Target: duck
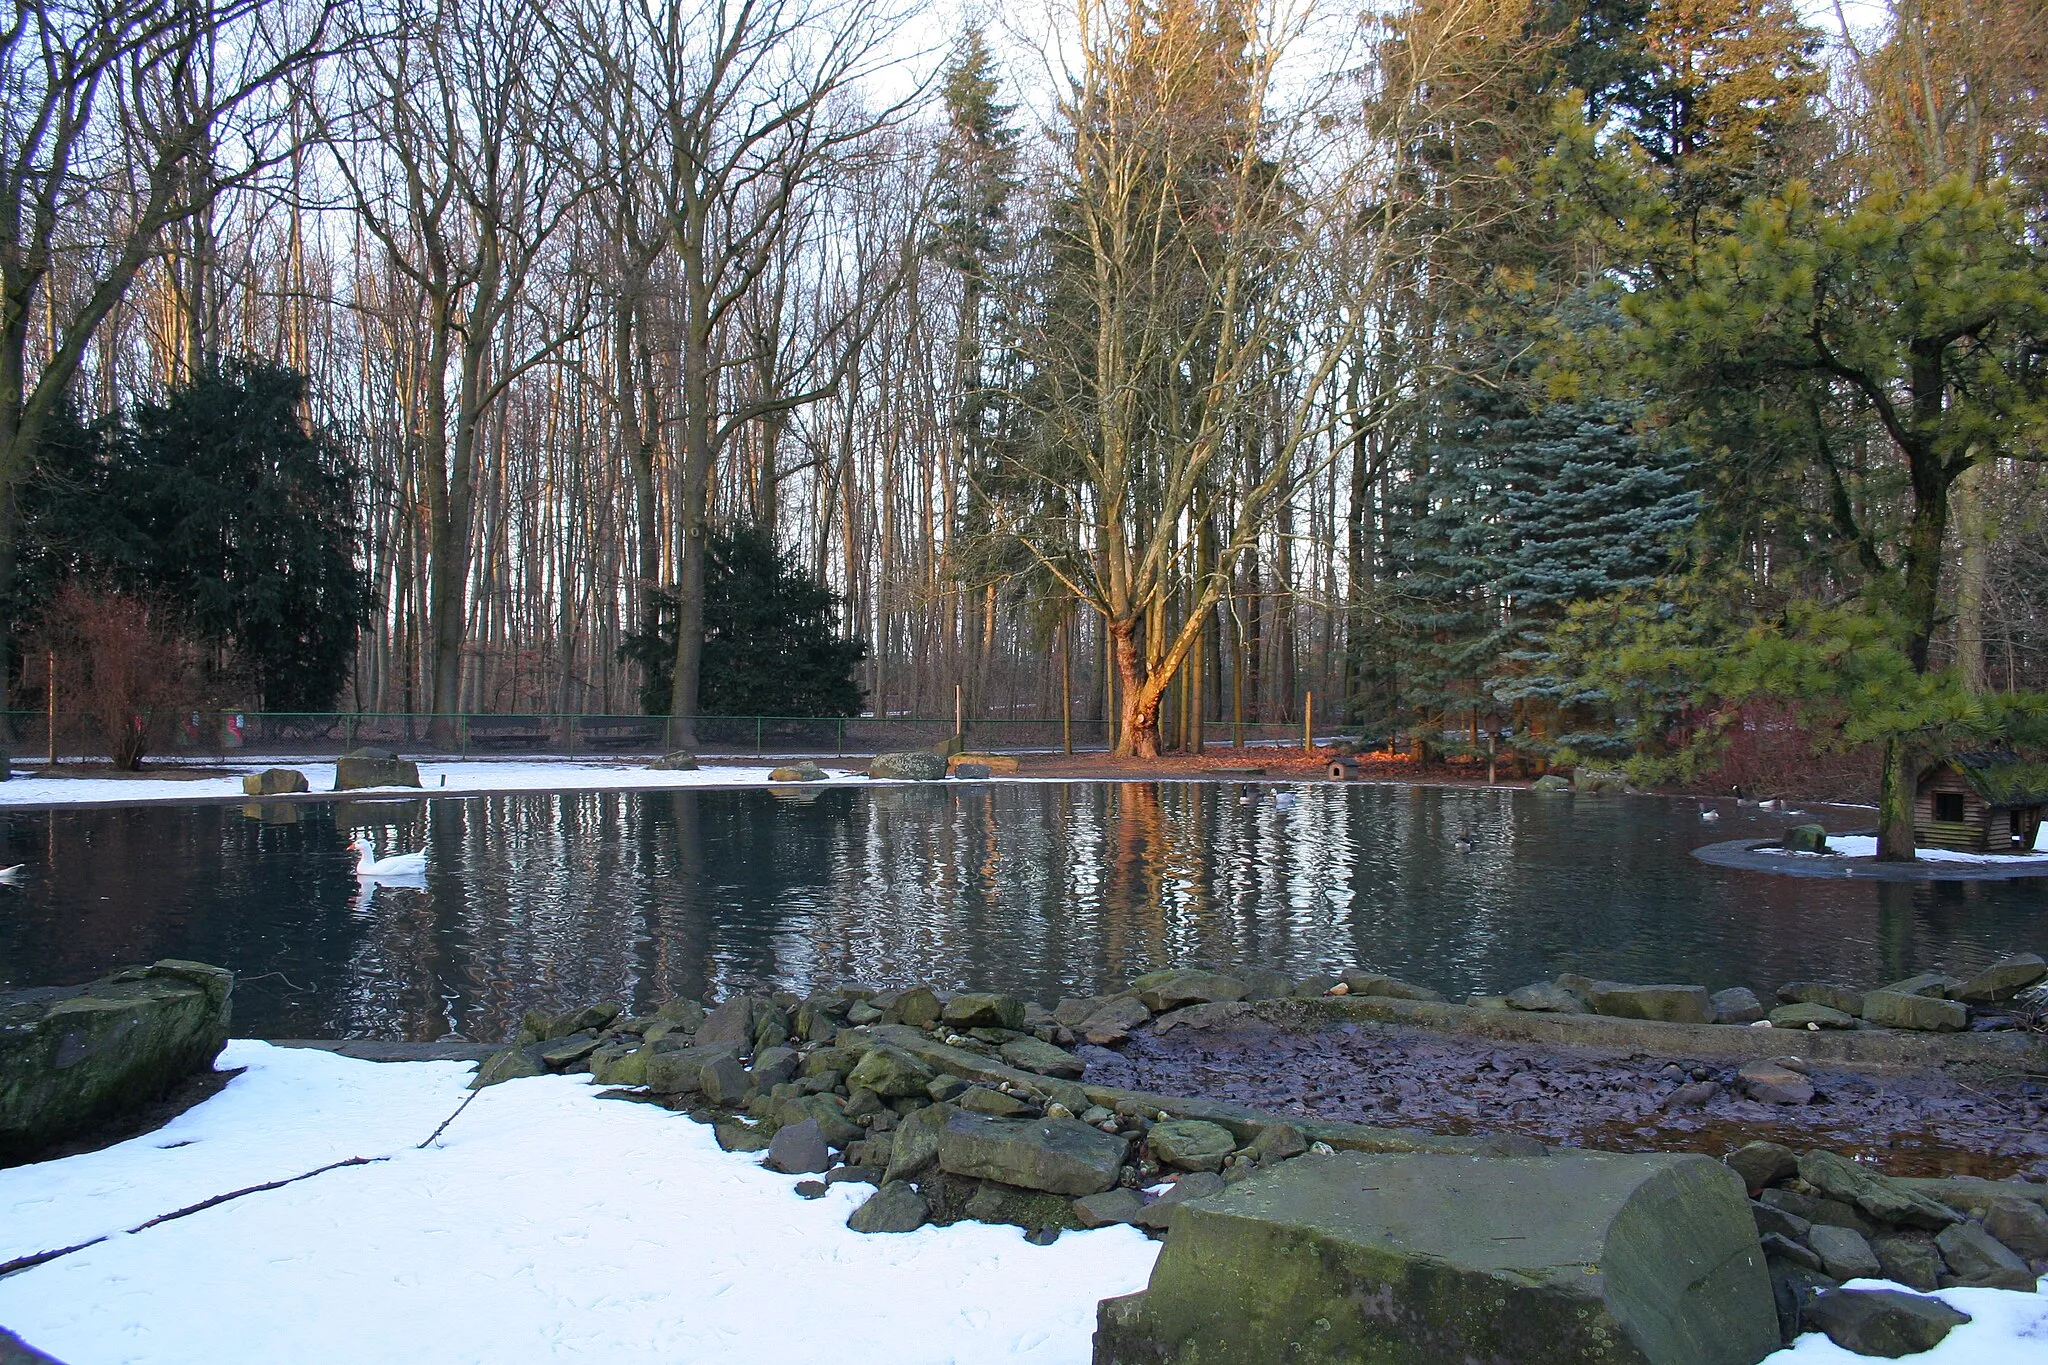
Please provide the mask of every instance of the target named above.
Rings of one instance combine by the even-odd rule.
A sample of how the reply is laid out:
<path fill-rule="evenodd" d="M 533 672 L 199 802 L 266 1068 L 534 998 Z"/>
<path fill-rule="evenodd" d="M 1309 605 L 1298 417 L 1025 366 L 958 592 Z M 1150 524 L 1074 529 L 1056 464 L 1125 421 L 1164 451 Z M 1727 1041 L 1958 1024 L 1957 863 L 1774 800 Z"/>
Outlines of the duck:
<path fill-rule="evenodd" d="M 1275 795 L 1276 808 L 1284 811 L 1293 809 L 1297 800 L 1297 793 L 1290 791 L 1281 791 Z"/>
<path fill-rule="evenodd" d="M 1718 821 L 1722 816 L 1717 809 L 1703 807 L 1699 813 L 1701 821 L 1710 822 Z"/>
<path fill-rule="evenodd" d="M 1759 809 L 1770 811 L 1777 811 L 1785 808 L 1785 803 L 1781 800 L 1773 798 L 1758 802 Z"/>
<path fill-rule="evenodd" d="M 1461 854 L 1469 854 L 1473 852 L 1475 845 L 1473 837 L 1469 832 L 1464 832 L 1455 837 L 1454 846 L 1457 852 Z"/>
<path fill-rule="evenodd" d="M 27 864 L 11 865 L 0 869 L 0 885 L 17 885 L 26 874 Z"/>
<path fill-rule="evenodd" d="M 426 870 L 426 855 L 424 851 L 400 854 L 379 858 L 373 841 L 367 836 L 358 836 L 350 845 L 359 855 L 356 873 L 359 879 L 390 879 L 423 877 Z"/>

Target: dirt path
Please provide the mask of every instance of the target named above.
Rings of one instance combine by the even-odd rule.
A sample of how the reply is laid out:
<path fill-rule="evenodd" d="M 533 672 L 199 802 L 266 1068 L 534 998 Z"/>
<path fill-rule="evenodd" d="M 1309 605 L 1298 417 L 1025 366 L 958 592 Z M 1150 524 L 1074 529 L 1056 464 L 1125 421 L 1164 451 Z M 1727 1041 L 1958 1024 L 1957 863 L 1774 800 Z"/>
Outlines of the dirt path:
<path fill-rule="evenodd" d="M 1766 1104 L 1745 1096 L 1736 1085 L 1736 1067 L 1724 1061 L 1675 1061 L 1600 1049 L 1496 1042 L 1385 1026 L 1348 1024 L 1310 1033 L 1253 1024 L 1210 1031 L 1141 1032 L 1115 1050 L 1083 1047 L 1089 1082 L 1235 1102 L 1270 1111 L 1367 1122 L 1444 1134 L 1512 1132 L 1548 1142 L 1624 1151 L 1683 1149 L 1719 1154 L 1757 1138 L 1864 1154 L 1891 1175 L 2048 1176 L 2048 1077 L 2014 1075 L 1966 1080 L 1944 1074 L 1866 1075 L 1832 1066 L 1811 1065 L 1816 1097 L 1805 1105 Z M 1703 1081 L 1719 1087 L 1703 1104 L 1675 1094 Z"/>

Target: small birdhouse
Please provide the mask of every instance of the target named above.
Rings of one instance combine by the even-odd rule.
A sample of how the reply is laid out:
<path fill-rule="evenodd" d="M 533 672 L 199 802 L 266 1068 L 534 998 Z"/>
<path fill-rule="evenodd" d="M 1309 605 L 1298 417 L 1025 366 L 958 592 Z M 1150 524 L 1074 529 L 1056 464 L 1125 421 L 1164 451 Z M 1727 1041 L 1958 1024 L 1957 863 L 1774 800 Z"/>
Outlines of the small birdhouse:
<path fill-rule="evenodd" d="M 1918 845 L 1971 852 L 2021 852 L 2031 850 L 2048 804 L 2048 763 L 2029 762 L 2008 749 L 1987 752 L 1951 754 L 1923 770 L 1917 781 L 1914 811 L 1915 841 Z"/>

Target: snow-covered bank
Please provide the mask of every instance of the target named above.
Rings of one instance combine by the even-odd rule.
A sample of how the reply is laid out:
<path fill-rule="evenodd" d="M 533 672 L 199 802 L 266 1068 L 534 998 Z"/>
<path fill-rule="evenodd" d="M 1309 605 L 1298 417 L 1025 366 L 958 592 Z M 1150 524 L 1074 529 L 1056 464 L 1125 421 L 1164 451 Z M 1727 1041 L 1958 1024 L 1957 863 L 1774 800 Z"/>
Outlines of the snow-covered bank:
<path fill-rule="evenodd" d="M 360 793 L 365 796 L 444 795 L 470 793 L 637 790 L 769 786 L 775 759 L 744 766 L 707 766 L 694 771 L 658 771 L 638 762 L 529 759 L 420 761 L 422 788 L 379 788 Z M 0 807 L 15 805 L 182 803 L 244 798 L 241 777 L 270 766 L 290 766 L 305 774 L 313 793 L 328 793 L 333 789 L 335 765 L 331 762 L 281 760 L 218 766 L 230 775 L 183 778 L 152 776 L 74 778 L 18 775 L 0 784 Z M 868 780 L 857 771 L 825 765 L 832 782 Z"/>
<path fill-rule="evenodd" d="M 1915 859 L 1920 862 L 1993 865 L 2048 863 L 2048 823 L 2044 823 L 2035 840 L 2034 851 L 2021 853 L 1984 854 L 1928 847 L 1918 848 Z M 1878 841 L 1875 835 L 1830 835 L 1827 842 L 1828 852 L 1823 854 L 1792 852 L 1788 850 L 1767 848 L 1759 851 L 1788 857 L 1809 858 L 1838 857 L 1856 859 L 1876 858 Z"/>
<path fill-rule="evenodd" d="M 270 1362 L 407 1365 L 601 1358 L 612 1365 L 841 1359 L 901 1362 L 1088 1361 L 1097 1300 L 1143 1287 L 1158 1248 L 1128 1226 L 1065 1235 L 1048 1248 L 1029 1245 L 1019 1229 L 965 1223 L 900 1235 L 861 1236 L 843 1225 L 869 1187 L 842 1183 L 810 1203 L 753 1157 L 719 1151 L 708 1128 L 657 1108 L 600 1099 L 586 1078 L 542 1077 L 487 1088 L 430 1148 L 415 1148 L 460 1101 L 467 1067 L 448 1063 L 379 1064 L 237 1041 L 222 1063 L 249 1067 L 224 1092 L 161 1130 L 102 1152 L 0 1172 L 0 1225 L 11 1248 L 53 1238 L 61 1246 L 226 1192 L 332 1163 L 339 1154 L 389 1159 L 340 1169 L 107 1241 L 0 1281 L 0 1323 L 71 1365 Z"/>

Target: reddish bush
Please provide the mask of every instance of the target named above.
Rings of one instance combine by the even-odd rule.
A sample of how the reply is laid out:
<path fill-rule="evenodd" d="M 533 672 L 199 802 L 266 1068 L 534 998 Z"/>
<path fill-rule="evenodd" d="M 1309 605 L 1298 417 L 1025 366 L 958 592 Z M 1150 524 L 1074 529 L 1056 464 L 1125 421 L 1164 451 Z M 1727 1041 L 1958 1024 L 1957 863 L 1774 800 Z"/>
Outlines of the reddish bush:
<path fill-rule="evenodd" d="M 166 742 L 180 714 L 203 701 L 195 649 L 174 626 L 171 614 L 133 595 L 101 590 L 73 581 L 60 588 L 42 614 L 40 650 L 54 652 L 58 718 L 76 720 L 117 769 L 135 771 L 144 755 Z"/>

